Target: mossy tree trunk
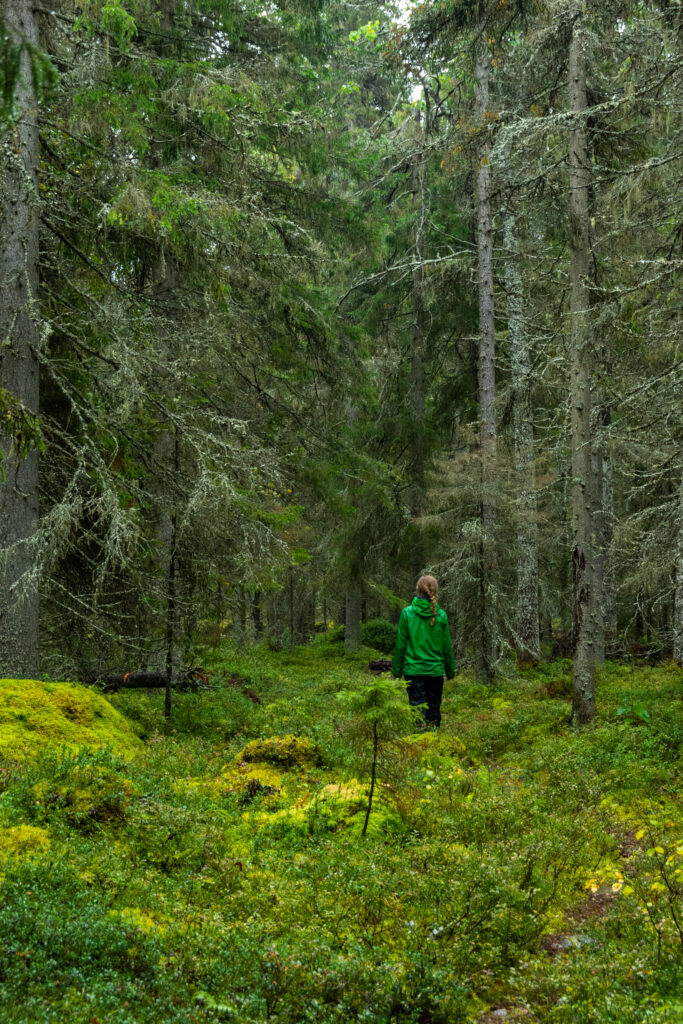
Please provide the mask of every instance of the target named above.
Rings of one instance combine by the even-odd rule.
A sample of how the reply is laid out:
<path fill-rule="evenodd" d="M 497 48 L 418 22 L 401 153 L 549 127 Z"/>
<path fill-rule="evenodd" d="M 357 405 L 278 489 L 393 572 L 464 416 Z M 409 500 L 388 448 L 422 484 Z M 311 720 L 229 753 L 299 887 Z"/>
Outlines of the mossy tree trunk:
<path fill-rule="evenodd" d="M 361 609 L 362 603 L 362 585 L 360 573 L 356 572 L 347 582 L 345 604 L 345 649 L 351 652 L 358 651 L 360 646 Z"/>
<path fill-rule="evenodd" d="M 171 717 L 172 704 L 171 695 L 172 679 L 178 672 L 180 660 L 178 641 L 177 588 L 178 566 L 177 541 L 177 516 L 174 509 L 170 516 L 170 529 L 167 576 L 166 644 L 166 662 L 165 669 L 166 677 L 164 714 L 167 719 Z M 175 480 L 179 472 L 179 441 L 177 427 L 174 431 L 173 460 L 173 474 Z"/>
<path fill-rule="evenodd" d="M 493 250 L 493 231 L 491 209 L 490 145 L 485 134 L 477 152 L 477 236 L 479 319 L 478 385 L 480 433 L 482 541 L 481 548 L 481 613 L 482 631 L 481 656 L 485 678 L 490 683 L 493 679 L 498 658 L 496 592 L 496 536 L 497 514 L 496 485 L 497 439 L 495 405 L 496 397 Z M 480 130 L 485 133 L 489 103 L 489 85 L 491 58 L 487 43 L 482 39 L 475 67 L 475 111 Z"/>
<path fill-rule="evenodd" d="M 252 617 L 255 637 L 258 639 L 263 635 L 263 629 L 261 603 L 261 592 L 257 590 L 254 594 L 252 604 Z"/>
<path fill-rule="evenodd" d="M 413 321 L 411 363 L 411 484 L 410 509 L 415 531 L 410 554 L 411 585 L 415 584 L 423 568 L 424 554 L 419 524 L 424 508 L 425 476 L 425 387 L 424 372 L 425 338 L 424 289 L 425 272 L 422 263 L 422 241 L 425 225 L 425 159 L 422 151 L 424 134 L 421 127 L 419 110 L 416 114 L 416 153 L 413 159 L 412 171 L 413 215 L 415 219 L 412 288 Z"/>
<path fill-rule="evenodd" d="M 30 414 L 38 414 L 40 325 L 38 305 L 39 215 L 38 190 L 38 158 L 39 150 L 37 104 L 29 55 L 25 45 L 21 49 L 20 65 L 14 89 L 15 115 L 0 141 L 0 386 L 21 402 Z M 3 478 L 0 483 L 0 677 L 36 678 L 39 665 L 39 616 L 37 574 L 32 544 L 38 520 L 38 452 L 19 458 L 12 448 L 11 437 L 0 435 L 0 444 L 4 455 Z M 18 44 L 38 45 L 38 15 L 30 0 L 7 0 L 3 8 L 6 32 Z"/>
<path fill-rule="evenodd" d="M 604 431 L 605 421 L 609 422 L 609 411 L 603 406 L 598 389 L 593 396 L 592 401 L 597 408 L 595 423 L 597 435 L 592 448 L 592 470 L 593 494 L 592 498 L 593 518 L 593 592 L 594 612 L 594 655 L 596 667 L 605 663 L 605 578 L 608 536 L 608 527 L 605 504 L 606 488 L 606 475 L 609 469 L 604 444 Z"/>
<path fill-rule="evenodd" d="M 589 153 L 586 122 L 587 98 L 587 76 L 585 40 L 581 19 L 577 14 L 573 25 L 569 57 L 569 79 L 570 107 L 575 117 L 569 146 L 571 259 L 570 277 L 571 285 L 570 315 L 571 319 L 571 424 L 573 543 L 572 551 L 574 640 L 573 693 L 572 717 L 575 724 L 590 723 L 595 716 L 594 644 L 595 640 L 593 576 L 593 472 L 591 460 L 591 381 L 590 340 L 588 331 L 590 252 L 589 195 L 590 181 Z"/>
<path fill-rule="evenodd" d="M 679 488 L 678 499 L 676 509 L 676 536 L 677 540 L 674 565 L 675 583 L 673 629 L 673 657 L 683 668 L 683 474 L 682 472 Z"/>
<path fill-rule="evenodd" d="M 512 202 L 508 201 L 503 220 L 504 244 L 506 252 L 505 275 L 507 302 L 508 332 L 513 392 L 513 442 L 516 483 L 518 495 L 516 529 L 517 545 L 516 648 L 519 661 L 526 664 L 540 659 L 538 580 L 538 535 L 534 438 L 531 399 L 531 362 L 529 340 L 523 316 L 523 285 L 518 260 L 516 222 Z"/>

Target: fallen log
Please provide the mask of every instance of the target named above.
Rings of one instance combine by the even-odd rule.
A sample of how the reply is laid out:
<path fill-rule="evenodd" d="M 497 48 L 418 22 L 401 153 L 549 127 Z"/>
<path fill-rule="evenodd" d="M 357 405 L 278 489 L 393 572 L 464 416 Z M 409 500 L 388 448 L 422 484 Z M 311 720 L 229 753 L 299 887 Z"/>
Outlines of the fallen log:
<path fill-rule="evenodd" d="M 121 689 L 135 688 L 166 689 L 166 672 L 138 670 L 137 671 L 110 673 L 94 676 L 88 679 L 88 683 L 102 686 L 103 692 L 116 692 Z M 208 686 L 208 674 L 202 669 L 197 667 L 182 672 L 172 676 L 171 683 L 172 688 L 178 690 L 191 690 L 195 692 L 200 688 Z"/>

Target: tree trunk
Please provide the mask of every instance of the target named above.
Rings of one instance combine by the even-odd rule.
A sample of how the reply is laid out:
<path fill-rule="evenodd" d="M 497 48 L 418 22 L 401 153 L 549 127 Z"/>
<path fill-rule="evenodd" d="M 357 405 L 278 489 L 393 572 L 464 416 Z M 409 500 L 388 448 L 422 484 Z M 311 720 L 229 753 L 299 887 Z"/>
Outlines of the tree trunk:
<path fill-rule="evenodd" d="M 255 636 L 257 639 L 262 636 L 263 630 L 261 608 L 261 591 L 256 591 L 253 596 L 252 609 L 252 617 Z"/>
<path fill-rule="evenodd" d="M 362 587 L 359 575 L 355 576 L 347 582 L 345 608 L 345 649 L 350 652 L 360 650 L 360 631 L 361 619 Z"/>
<path fill-rule="evenodd" d="M 604 632 L 607 639 L 613 643 L 616 639 L 617 629 L 616 595 L 615 591 L 614 568 L 609 558 L 609 552 L 613 536 L 614 510 L 614 491 L 612 462 L 608 441 L 603 448 L 603 459 L 601 511 L 603 519 L 602 528 L 602 537 L 604 548 L 603 592 L 603 606 Z M 609 418 L 604 425 L 609 426 Z M 609 410 L 604 414 L 609 417 Z"/>
<path fill-rule="evenodd" d="M 673 657 L 683 668 L 683 475 L 682 473 L 679 489 L 677 508 L 677 520 L 676 527 L 677 545 L 675 555 L 675 585 L 673 631 Z"/>
<path fill-rule="evenodd" d="M 171 717 L 171 691 L 172 679 L 177 675 L 180 665 L 180 650 L 178 645 L 177 628 L 177 517 L 174 509 L 170 516 L 170 529 L 168 555 L 167 580 L 166 646 L 166 660 L 165 669 L 166 673 L 165 702 L 164 714 L 167 719 Z M 174 481 L 177 478 L 179 471 L 179 441 L 177 427 L 173 435 L 173 461 L 172 465 Z"/>
<path fill-rule="evenodd" d="M 297 594 L 296 634 L 299 643 L 307 643 L 315 635 L 315 615 L 317 596 L 316 590 L 311 584 L 308 574 L 304 571 L 303 576 L 298 579 Z"/>
<path fill-rule="evenodd" d="M 514 214 L 508 204 L 504 217 L 504 244 L 506 251 L 505 277 L 506 281 L 508 326 L 513 394 L 513 445 L 518 498 L 517 532 L 517 584 L 516 643 L 518 660 L 522 663 L 538 662 L 540 654 L 538 583 L 538 536 L 533 424 L 531 402 L 531 363 L 528 337 L 523 320 L 523 286 L 517 258 L 516 224 Z"/>
<path fill-rule="evenodd" d="M 590 170 L 585 112 L 587 108 L 586 61 L 581 23 L 578 16 L 573 27 L 569 57 L 569 78 L 570 106 L 577 119 L 571 134 L 569 152 L 570 184 L 571 275 L 571 424 L 573 541 L 572 557 L 573 573 L 573 610 L 575 645 L 573 675 L 573 696 L 572 717 L 575 724 L 591 723 L 595 715 L 593 564 L 592 537 L 593 532 L 591 442 L 591 370 L 588 329 L 589 294 L 588 283 L 590 261 L 589 212 Z"/>
<path fill-rule="evenodd" d="M 424 566 L 424 552 L 417 521 L 423 513 L 425 484 L 424 477 L 425 464 L 424 441 L 425 394 L 424 385 L 424 349 L 425 341 L 424 318 L 424 269 L 422 265 L 422 237 L 425 223 L 424 156 L 419 148 L 413 160 L 412 174 L 413 206 L 415 220 L 414 241 L 414 266 L 412 278 L 413 331 L 412 336 L 411 381 L 411 492 L 410 509 L 415 531 L 410 557 L 411 585 L 415 584 Z M 416 117 L 417 129 L 417 146 L 422 147 L 422 134 L 420 130 L 419 111 Z"/>
<path fill-rule="evenodd" d="M 605 463 L 602 445 L 602 439 L 598 438 L 592 449 L 591 458 L 593 495 L 592 499 L 593 507 L 593 606 L 595 615 L 594 632 L 594 661 L 596 666 L 604 666 L 605 658 L 604 610 L 605 538 L 606 534 L 603 501 L 605 485 L 604 476 Z"/>
<path fill-rule="evenodd" d="M 0 387 L 6 389 L 34 415 L 38 414 L 39 394 L 38 354 L 40 342 L 38 298 L 39 274 L 38 141 L 37 104 L 29 58 L 24 49 L 14 91 L 16 115 L 3 138 L 0 163 Z M 0 677 L 30 678 L 38 675 L 39 633 L 37 574 L 31 547 L 38 521 L 38 457 L 35 451 L 22 460 L 13 452 L 11 438 L 0 435 L 0 445 L 4 454 L 3 478 L 0 483 Z M 30 0 L 7 0 L 4 6 L 5 27 L 14 42 L 38 43 L 38 17 Z"/>
<path fill-rule="evenodd" d="M 495 409 L 496 390 L 493 255 L 493 235 L 491 213 L 491 191 L 488 141 L 483 141 L 478 151 L 477 186 L 478 219 L 477 234 L 479 310 L 479 348 L 478 373 L 481 473 L 481 509 L 483 536 L 481 552 L 482 594 L 482 661 L 487 682 L 493 680 L 497 658 L 497 615 L 495 593 L 496 545 L 495 541 L 497 514 L 496 489 L 496 466 L 497 444 Z M 476 116 L 483 132 L 489 100 L 490 54 L 484 44 L 477 59 L 475 73 L 476 81 L 475 94 Z"/>
<path fill-rule="evenodd" d="M 368 797 L 368 804 L 362 832 L 363 838 L 367 833 L 368 825 L 371 812 L 376 778 L 376 773 L 378 749 L 379 744 L 378 741 L 377 722 L 373 722 L 373 757 L 370 787 Z"/>
<path fill-rule="evenodd" d="M 177 674 L 182 659 L 178 634 L 178 591 L 180 583 L 176 551 L 176 507 L 179 488 L 180 454 L 178 430 L 162 410 L 160 432 L 154 444 L 153 452 L 157 475 L 155 483 L 155 527 L 158 550 L 158 567 L 162 600 L 166 606 L 166 620 L 163 637 L 152 661 L 155 667 L 163 671 L 171 657 L 171 669 L 173 676 Z M 173 337 L 174 324 L 173 319 L 177 311 L 176 298 L 177 272 L 176 263 L 161 249 L 149 270 L 149 282 L 159 338 L 165 342 Z M 169 636 L 172 636 L 173 649 L 169 655 Z M 167 370 L 159 365 L 158 374 L 165 375 Z M 169 622 L 169 615 L 173 615 L 173 622 Z"/>
<path fill-rule="evenodd" d="M 167 590 L 167 622 L 166 655 L 165 701 L 164 712 L 165 716 L 168 720 L 171 715 L 171 690 L 176 664 L 176 567 L 177 563 L 176 552 L 176 516 L 172 515 L 172 546 L 169 564 Z"/>
<path fill-rule="evenodd" d="M 293 647 L 295 643 L 295 623 L 294 600 L 294 569 L 290 564 L 288 577 L 289 591 L 289 622 L 290 646 Z"/>

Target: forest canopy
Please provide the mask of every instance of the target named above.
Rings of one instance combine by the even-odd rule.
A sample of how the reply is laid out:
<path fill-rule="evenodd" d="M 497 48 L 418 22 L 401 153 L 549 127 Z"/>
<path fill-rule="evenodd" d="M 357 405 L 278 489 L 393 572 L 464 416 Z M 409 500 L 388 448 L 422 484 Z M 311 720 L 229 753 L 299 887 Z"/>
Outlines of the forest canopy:
<path fill-rule="evenodd" d="M 565 0 L 449 0 L 439 3 L 259 2 L 55 4 L 5 0 L 2 17 L 1 414 L 2 419 L 0 675 L 92 678 L 106 671 L 180 671 L 209 636 L 266 639 L 277 648 L 343 624 L 347 650 L 359 647 L 361 622 L 395 619 L 421 570 L 437 574 L 454 629 L 457 657 L 490 682 L 512 661 L 535 662 L 545 653 L 574 654 L 574 718 L 586 722 L 594 714 L 594 668 L 609 654 L 683 658 L 683 437 L 679 275 L 681 264 L 681 5 Z"/>

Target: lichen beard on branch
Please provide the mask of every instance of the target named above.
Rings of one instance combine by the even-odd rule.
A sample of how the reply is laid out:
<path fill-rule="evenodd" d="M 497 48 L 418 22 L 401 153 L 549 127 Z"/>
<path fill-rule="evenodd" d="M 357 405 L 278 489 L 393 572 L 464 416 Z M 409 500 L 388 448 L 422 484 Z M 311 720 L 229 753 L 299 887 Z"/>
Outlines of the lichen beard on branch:
<path fill-rule="evenodd" d="M 436 621 L 438 585 L 436 578 L 430 575 L 423 575 L 418 580 L 416 586 L 416 595 L 427 599 L 430 603 L 432 614 L 430 625 L 433 627 Z"/>

